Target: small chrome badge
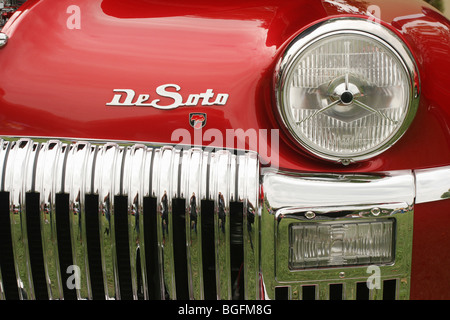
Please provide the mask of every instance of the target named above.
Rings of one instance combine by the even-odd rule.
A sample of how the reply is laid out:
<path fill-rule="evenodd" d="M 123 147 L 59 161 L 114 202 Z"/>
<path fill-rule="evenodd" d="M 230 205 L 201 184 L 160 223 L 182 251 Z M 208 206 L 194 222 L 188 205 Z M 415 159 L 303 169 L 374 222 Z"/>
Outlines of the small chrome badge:
<path fill-rule="evenodd" d="M 189 120 L 190 124 L 194 129 L 198 129 L 203 128 L 206 124 L 207 117 L 206 113 L 190 113 L 189 116 Z"/>
<path fill-rule="evenodd" d="M 157 98 L 150 101 L 150 94 L 140 94 L 136 96 L 136 92 L 131 89 L 113 89 L 115 93 L 111 102 L 105 104 L 108 106 L 130 107 L 134 106 L 139 107 L 151 107 L 166 110 L 173 109 L 184 106 L 189 107 L 194 107 L 199 105 L 204 106 L 212 106 L 217 105 L 221 106 L 225 105 L 228 99 L 229 95 L 224 93 L 215 94 L 212 89 L 207 89 L 205 92 L 196 94 L 189 94 L 186 99 L 179 92 L 182 88 L 175 84 L 165 84 L 156 88 L 156 92 Z M 167 102 L 163 103 L 160 98 L 166 98 Z M 171 101 L 173 103 L 166 104 Z"/>

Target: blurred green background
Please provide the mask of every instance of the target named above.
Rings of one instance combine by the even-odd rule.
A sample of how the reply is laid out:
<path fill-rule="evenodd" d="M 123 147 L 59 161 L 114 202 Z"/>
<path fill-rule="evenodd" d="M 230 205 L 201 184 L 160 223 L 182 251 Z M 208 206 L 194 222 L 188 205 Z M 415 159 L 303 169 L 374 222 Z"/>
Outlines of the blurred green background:
<path fill-rule="evenodd" d="M 450 0 L 424 0 L 434 6 L 441 11 L 449 18 L 450 18 Z"/>

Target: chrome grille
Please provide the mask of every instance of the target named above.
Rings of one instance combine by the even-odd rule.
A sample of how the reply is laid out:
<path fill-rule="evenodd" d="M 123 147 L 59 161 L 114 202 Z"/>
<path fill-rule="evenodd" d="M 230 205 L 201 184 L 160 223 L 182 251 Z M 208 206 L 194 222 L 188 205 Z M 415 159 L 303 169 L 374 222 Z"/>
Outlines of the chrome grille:
<path fill-rule="evenodd" d="M 259 184 L 259 165 L 256 153 L 224 150 L 209 150 L 137 144 L 28 139 L 1 139 L 0 158 L 0 299 L 259 299 L 259 221 L 257 217 Z"/>

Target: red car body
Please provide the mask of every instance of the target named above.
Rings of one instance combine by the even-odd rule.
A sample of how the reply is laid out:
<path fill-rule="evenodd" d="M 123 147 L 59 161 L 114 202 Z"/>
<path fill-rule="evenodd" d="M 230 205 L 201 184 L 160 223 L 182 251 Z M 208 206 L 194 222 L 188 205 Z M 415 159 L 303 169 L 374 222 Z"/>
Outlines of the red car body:
<path fill-rule="evenodd" d="M 450 165 L 450 58 L 450 22 L 430 5 L 418 0 L 370 1 L 345 0 L 339 1 L 279 0 L 217 1 L 83 0 L 29 0 L 8 22 L 2 31 L 8 36 L 8 44 L 0 50 L 0 135 L 8 137 L 42 137 L 96 140 L 195 144 L 199 141 L 184 140 L 183 136 L 173 136 L 173 132 L 180 128 L 195 136 L 195 129 L 190 124 L 189 113 L 208 114 L 204 129 L 215 129 L 222 134 L 215 137 L 203 137 L 200 144 L 221 147 L 224 142 L 217 138 L 231 129 L 254 130 L 279 130 L 279 145 L 275 148 L 267 138 L 267 156 L 274 152 L 278 153 L 277 167 L 285 171 L 327 173 L 369 173 L 425 169 Z M 400 140 L 386 151 L 370 159 L 345 166 L 316 158 L 296 144 L 277 118 L 273 79 L 277 64 L 291 41 L 310 26 L 335 17 L 356 17 L 371 19 L 368 8 L 374 5 L 380 8 L 380 22 L 399 36 L 408 46 L 415 57 L 420 75 L 420 104 L 413 123 Z M 450 299 L 450 200 L 415 204 L 410 299 Z M 136 94 L 150 94 L 150 101 L 157 98 L 154 90 L 163 84 L 173 84 L 167 91 L 177 91 L 185 100 L 191 92 L 198 94 L 213 90 L 212 103 L 221 94 L 229 95 L 225 104 L 182 106 L 168 110 L 135 106 L 121 107 L 107 105 L 113 98 L 117 88 L 133 89 Z M 80 11 L 80 20 L 73 20 L 77 11 L 67 10 L 74 3 Z M 247 142 L 245 148 L 251 150 L 255 146 Z M 172 101 L 163 99 L 160 103 L 166 105 Z"/>

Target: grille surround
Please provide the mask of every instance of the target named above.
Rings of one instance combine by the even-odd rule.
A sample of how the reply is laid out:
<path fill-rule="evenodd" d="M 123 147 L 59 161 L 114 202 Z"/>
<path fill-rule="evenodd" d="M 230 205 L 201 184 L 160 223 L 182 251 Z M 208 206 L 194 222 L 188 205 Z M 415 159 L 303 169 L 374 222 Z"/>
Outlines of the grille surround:
<path fill-rule="evenodd" d="M 0 299 L 259 299 L 259 259 L 258 220 L 259 164 L 256 153 L 233 150 L 208 150 L 197 148 L 131 143 L 41 139 L 7 139 L 0 141 L 0 193 L 9 199 L 8 213 L 11 233 L 14 274 L 1 275 Z M 36 212 L 40 225 L 34 239 L 39 236 L 42 242 L 42 253 L 30 252 L 29 231 L 27 221 L 31 219 L 32 209 Z M 205 282 L 204 261 L 210 252 L 202 253 L 202 238 L 211 240 L 208 244 L 215 258 L 208 265 L 215 283 Z M 78 268 L 80 282 L 65 271 L 69 262 Z M 37 262 L 32 262 L 34 255 L 42 258 L 45 270 L 36 275 Z M 39 200 L 37 208 L 31 209 L 26 203 L 33 193 Z M 194 206 L 197 210 L 196 227 L 190 215 Z M 7 292 L 16 282 L 17 292 Z M 187 197 L 196 194 L 192 205 Z M 6 264 L 1 264 L 0 268 L 6 269 Z M 71 284 L 76 286 L 72 290 L 68 288 Z M 216 287 L 211 295 L 210 287 Z"/>

